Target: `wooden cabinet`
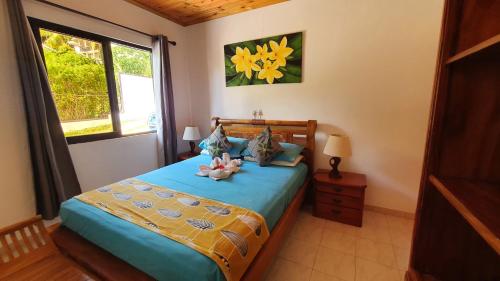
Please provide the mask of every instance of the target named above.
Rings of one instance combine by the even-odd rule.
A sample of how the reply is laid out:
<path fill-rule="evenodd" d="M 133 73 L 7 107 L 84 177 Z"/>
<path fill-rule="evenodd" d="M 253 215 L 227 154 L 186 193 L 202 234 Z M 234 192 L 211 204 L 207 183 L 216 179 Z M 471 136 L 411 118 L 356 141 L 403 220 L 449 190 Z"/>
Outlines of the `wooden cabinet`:
<path fill-rule="evenodd" d="M 186 151 L 188 152 L 185 152 L 178 154 L 178 161 L 183 161 L 191 158 L 200 155 L 200 153 L 195 151 L 196 152 L 192 153 L 190 151 Z"/>
<path fill-rule="evenodd" d="M 451 281 L 500 280 L 500 0 L 446 0 L 445 5 L 443 23 L 426 151 L 419 195 L 409 270 L 406 275 L 406 280 L 436 280 Z"/>
<path fill-rule="evenodd" d="M 337 179 L 329 177 L 329 171 L 321 169 L 314 174 L 314 215 L 320 217 L 337 221 L 357 226 L 362 226 L 362 222 L 364 201 L 364 193 L 366 186 L 366 176 L 361 174 L 342 172 L 342 178 Z"/>

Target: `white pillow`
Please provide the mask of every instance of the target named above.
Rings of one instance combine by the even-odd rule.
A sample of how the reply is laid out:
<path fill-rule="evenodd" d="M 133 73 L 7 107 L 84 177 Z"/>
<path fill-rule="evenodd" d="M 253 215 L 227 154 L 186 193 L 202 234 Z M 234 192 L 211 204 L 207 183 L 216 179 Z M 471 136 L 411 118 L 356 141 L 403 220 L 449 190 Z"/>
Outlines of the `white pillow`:
<path fill-rule="evenodd" d="M 271 165 L 282 166 L 290 167 L 294 167 L 298 165 L 304 157 L 303 155 L 299 155 L 298 158 L 297 156 L 293 162 L 286 161 L 282 161 L 276 160 L 270 162 Z M 244 159 L 244 160 L 248 161 L 255 162 L 255 160 L 253 157 L 249 156 L 245 156 Z"/>

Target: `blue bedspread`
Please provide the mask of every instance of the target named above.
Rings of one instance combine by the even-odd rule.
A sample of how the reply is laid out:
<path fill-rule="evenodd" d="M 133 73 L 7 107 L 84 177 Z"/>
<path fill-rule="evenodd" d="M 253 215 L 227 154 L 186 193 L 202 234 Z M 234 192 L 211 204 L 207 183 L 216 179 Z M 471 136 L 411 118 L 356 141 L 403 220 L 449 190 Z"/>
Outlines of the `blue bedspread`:
<path fill-rule="evenodd" d="M 159 280 L 205 280 L 216 281 L 225 279 L 215 262 L 209 258 L 186 246 L 112 215 L 99 209 L 75 199 L 70 199 L 62 204 L 60 214 L 63 224 L 83 237 L 146 273 Z M 184 192 L 236 205 L 253 210 L 264 216 L 270 230 L 272 230 L 300 187 L 303 183 L 307 174 L 307 167 L 302 163 L 295 167 L 280 167 L 276 166 L 260 167 L 255 163 L 245 161 L 239 172 L 228 179 L 217 182 L 205 177 L 199 177 L 194 175 L 200 164 L 208 164 L 211 160 L 209 156 L 201 155 L 136 177 L 147 182 Z"/>

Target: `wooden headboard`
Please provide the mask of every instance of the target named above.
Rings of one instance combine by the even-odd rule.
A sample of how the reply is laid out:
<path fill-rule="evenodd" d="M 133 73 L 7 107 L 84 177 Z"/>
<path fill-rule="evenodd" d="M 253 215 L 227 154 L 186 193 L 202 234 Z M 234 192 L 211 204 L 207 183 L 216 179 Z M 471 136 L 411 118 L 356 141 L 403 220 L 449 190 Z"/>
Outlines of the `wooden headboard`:
<path fill-rule="evenodd" d="M 304 146 L 303 154 L 305 158 L 305 162 L 308 166 L 310 172 L 313 172 L 315 143 L 315 133 L 317 125 L 317 120 L 297 121 L 273 120 L 249 119 L 225 119 L 217 117 L 212 118 L 211 130 L 213 131 L 219 124 L 223 125 L 226 135 L 236 137 L 251 139 L 260 134 L 265 127 L 270 126 L 273 134 L 273 138 L 277 138 L 281 142 L 285 142 L 298 144 Z"/>

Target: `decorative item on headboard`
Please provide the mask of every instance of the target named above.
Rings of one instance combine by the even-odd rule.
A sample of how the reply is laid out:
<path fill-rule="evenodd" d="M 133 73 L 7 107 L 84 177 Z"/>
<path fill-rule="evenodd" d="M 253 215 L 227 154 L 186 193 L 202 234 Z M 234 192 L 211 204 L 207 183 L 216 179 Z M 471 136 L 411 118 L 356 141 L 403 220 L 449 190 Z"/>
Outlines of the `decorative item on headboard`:
<path fill-rule="evenodd" d="M 258 109 L 260 110 L 253 110 L 252 112 L 253 120 L 263 119 L 263 113 L 262 109 Z M 257 117 L 258 115 L 258 119 Z"/>
<path fill-rule="evenodd" d="M 224 46 L 225 62 L 226 87 L 252 85 L 280 83 L 300 83 L 302 75 L 302 32 L 276 36 L 230 44 Z"/>

